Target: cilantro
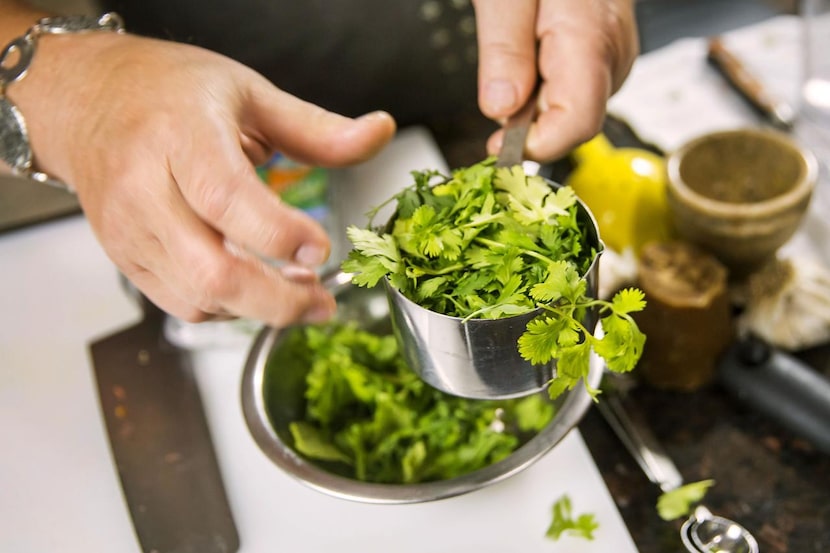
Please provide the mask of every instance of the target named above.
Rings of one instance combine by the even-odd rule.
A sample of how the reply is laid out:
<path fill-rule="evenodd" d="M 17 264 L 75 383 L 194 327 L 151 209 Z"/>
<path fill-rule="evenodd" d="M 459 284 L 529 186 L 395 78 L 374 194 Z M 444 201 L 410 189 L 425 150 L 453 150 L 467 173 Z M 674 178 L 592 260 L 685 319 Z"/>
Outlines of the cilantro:
<path fill-rule="evenodd" d="M 394 337 L 389 334 L 377 334 L 360 329 L 353 323 L 331 323 L 288 330 L 281 362 L 299 362 L 310 368 L 305 378 L 305 404 L 300 418 L 290 423 L 289 430 L 297 451 L 308 458 L 327 463 L 360 480 L 383 483 L 411 483 L 452 478 L 494 463 L 508 456 L 531 435 L 545 427 L 553 418 L 555 409 L 552 403 L 538 394 L 519 399 L 495 401 L 475 401 L 447 395 L 425 384 L 404 362 Z"/>
<path fill-rule="evenodd" d="M 573 518 L 571 501 L 568 495 L 563 495 L 552 505 L 552 520 L 546 532 L 546 536 L 551 539 L 557 540 L 564 534 L 591 540 L 595 539 L 593 533 L 599 528 L 599 524 L 597 523 L 593 514 L 581 514 L 575 519 Z"/>
<path fill-rule="evenodd" d="M 542 365 L 557 360 L 556 375 L 548 387 L 551 398 L 575 387 L 588 374 L 591 350 L 603 358 L 611 372 L 629 372 L 641 357 L 645 338 L 630 315 L 646 306 L 641 290 L 626 288 L 609 301 L 588 297 L 585 275 L 598 254 L 599 243 L 590 243 L 574 192 L 568 187 L 552 188 L 543 178 L 525 175 L 521 167 L 497 168 L 492 158 L 472 166 L 456 170 L 448 177 L 434 171 L 413 172 L 414 184 L 389 200 L 398 202 L 395 219 L 383 228 L 373 228 L 372 215 L 366 230 L 352 226 L 346 231 L 354 247 L 342 266 L 357 285 L 373 287 L 384 277 L 405 296 L 429 310 L 456 317 L 493 319 L 507 317 L 542 308 L 542 313 L 530 322 L 516 345 L 521 356 L 532 363 Z M 600 314 L 603 336 L 598 338 L 581 323 L 591 309 Z M 599 391 L 586 387 L 595 400 Z"/>
<path fill-rule="evenodd" d="M 716 482 L 710 479 L 687 484 L 664 493 L 658 498 L 657 505 L 658 514 L 663 520 L 670 521 L 680 518 L 689 514 L 692 505 L 701 501 L 711 486 Z"/>

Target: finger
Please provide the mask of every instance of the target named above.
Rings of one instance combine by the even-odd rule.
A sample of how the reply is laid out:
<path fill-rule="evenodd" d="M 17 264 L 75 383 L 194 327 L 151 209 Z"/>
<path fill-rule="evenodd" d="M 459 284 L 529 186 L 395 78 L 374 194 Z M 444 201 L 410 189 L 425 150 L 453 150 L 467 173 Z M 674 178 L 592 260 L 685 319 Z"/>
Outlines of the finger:
<path fill-rule="evenodd" d="M 242 107 L 241 120 L 243 134 L 261 143 L 267 144 L 296 161 L 309 164 L 330 167 L 337 167 L 354 164 L 369 159 L 391 140 L 396 130 L 395 120 L 386 112 L 376 111 L 354 119 L 339 115 L 297 98 L 274 87 L 267 81 L 256 79 L 251 82 L 246 104 Z"/>
<path fill-rule="evenodd" d="M 200 145 L 202 163 L 190 163 L 193 153 L 186 149 L 177 153 L 171 163 L 171 167 L 185 200 L 201 218 L 231 242 L 258 255 L 275 260 L 288 260 L 311 267 L 319 266 L 329 257 L 330 241 L 321 225 L 301 211 L 282 202 L 279 197 L 263 184 L 241 146 L 235 141 L 233 131 L 220 122 L 206 127 L 203 132 L 207 137 Z"/>
<path fill-rule="evenodd" d="M 606 103 L 610 92 L 610 75 L 606 72 L 597 72 L 569 60 L 562 60 L 561 65 L 561 74 L 554 78 L 555 85 L 546 81 L 540 88 L 540 108 L 536 119 L 530 128 L 525 147 L 525 157 L 541 162 L 548 162 L 561 158 L 578 145 L 596 135 L 600 130 L 604 120 Z M 487 149 L 490 154 L 498 154 L 503 140 L 503 131 L 499 130 L 488 139 Z"/>
<path fill-rule="evenodd" d="M 328 297 L 324 299 L 322 306 L 313 306 L 302 309 L 285 308 L 270 312 L 268 318 L 249 313 L 231 311 L 221 306 L 221 302 L 212 302 L 202 308 L 176 293 L 170 283 L 163 280 L 145 268 L 137 266 L 125 276 L 154 304 L 167 313 L 186 322 L 197 323 L 209 321 L 229 320 L 241 316 L 252 317 L 279 328 L 300 322 L 317 323 L 327 320 L 333 315 L 334 307 Z M 316 274 L 304 268 L 285 266 L 279 272 L 287 281 L 303 285 L 314 286 L 318 281 Z"/>
<path fill-rule="evenodd" d="M 143 267 L 136 266 L 124 271 L 125 276 L 134 284 L 149 301 L 167 313 L 175 317 L 188 322 L 202 322 L 210 319 L 210 314 L 198 309 L 184 300 L 175 293 L 150 271 Z"/>
<path fill-rule="evenodd" d="M 595 3 L 567 0 L 553 0 L 548 4 L 555 4 L 558 9 L 545 5 L 539 21 L 540 42 L 539 49 L 539 66 L 543 82 L 539 94 L 539 114 L 529 133 L 526 145 L 526 157 L 543 162 L 554 160 L 564 155 L 577 145 L 595 135 L 600 129 L 604 119 L 606 104 L 613 90 L 612 59 L 610 40 L 603 29 L 598 28 L 597 14 L 590 5 Z M 489 138 L 488 151 L 497 152 L 503 136 L 499 131 Z M 594 22 L 593 27 L 586 23 Z"/>
<path fill-rule="evenodd" d="M 102 239 L 112 259 L 125 275 L 154 303 L 164 310 L 186 321 L 199 322 L 221 316 L 233 315 L 253 318 L 279 328 L 298 321 L 317 322 L 328 319 L 333 313 L 335 306 L 333 298 L 320 284 L 315 272 L 305 267 L 288 265 L 279 269 L 266 264 L 259 258 L 237 247 L 233 247 L 217 232 L 202 221 L 189 207 L 178 189 L 171 185 L 154 189 L 152 203 L 139 196 L 127 202 L 132 208 L 123 216 L 115 216 L 119 223 L 114 226 L 104 219 Z M 149 229 L 134 223 L 148 220 L 156 222 Z M 123 187 L 133 192 L 141 187 Z M 119 233 L 132 239 L 119 239 Z"/>
<path fill-rule="evenodd" d="M 479 54 L 479 105 L 484 115 L 497 120 L 508 117 L 523 105 L 532 92 L 537 78 L 536 47 L 536 31 L 537 1 L 525 0 L 518 2 L 514 0 L 479 0 L 474 2 L 476 16 Z"/>
<path fill-rule="evenodd" d="M 595 21 L 591 17 L 561 16 L 557 19 L 552 19 L 539 21 L 543 29 L 539 52 L 540 70 L 543 81 L 539 96 L 540 113 L 528 137 L 527 153 L 535 159 L 548 160 L 560 157 L 577 145 L 589 139 L 599 132 L 604 120 L 607 101 L 613 91 L 613 63 L 609 38 L 600 28 L 585 29 L 585 21 Z"/>
<path fill-rule="evenodd" d="M 317 322 L 330 318 L 335 308 L 334 299 L 310 269 L 294 266 L 280 269 L 267 263 L 257 256 L 231 245 L 217 232 L 202 222 L 182 201 L 175 206 L 174 224 L 160 229 L 157 241 L 164 246 L 165 255 L 156 255 L 145 263 L 149 271 L 170 288 L 170 292 L 191 308 L 190 313 L 183 313 L 187 320 L 200 320 L 199 312 L 206 314 L 232 314 L 256 319 L 279 328 L 298 321 Z"/>

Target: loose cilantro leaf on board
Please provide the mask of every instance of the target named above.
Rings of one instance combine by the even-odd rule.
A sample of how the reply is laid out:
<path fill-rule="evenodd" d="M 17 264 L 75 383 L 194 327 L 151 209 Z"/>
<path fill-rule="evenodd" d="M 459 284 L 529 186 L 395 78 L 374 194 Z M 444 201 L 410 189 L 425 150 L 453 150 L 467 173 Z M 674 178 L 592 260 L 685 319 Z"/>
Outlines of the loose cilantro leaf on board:
<path fill-rule="evenodd" d="M 546 536 L 553 540 L 558 540 L 564 535 L 569 535 L 590 540 L 594 539 L 593 533 L 599 528 L 599 524 L 597 523 L 593 514 L 582 514 L 574 518 L 572 511 L 571 501 L 568 495 L 563 495 L 552 505 L 552 520 L 546 532 Z"/>
<path fill-rule="evenodd" d="M 689 514 L 692 506 L 702 500 L 709 488 L 715 484 L 714 480 L 709 479 L 701 481 L 690 483 L 664 493 L 658 497 L 657 506 L 658 515 L 664 520 L 669 521 L 683 517 Z"/>
<path fill-rule="evenodd" d="M 625 289 L 609 301 L 587 297 L 587 282 L 584 277 L 599 252 L 586 236 L 585 223 L 579 220 L 577 197 L 570 187 L 551 188 L 543 178 L 526 175 L 521 167 L 497 168 L 492 158 L 444 176 L 434 171 L 413 172 L 415 183 L 388 201 L 397 201 L 396 217 L 390 226 L 366 229 L 350 227 L 347 233 L 354 246 L 342 267 L 361 286 L 374 286 L 384 277 L 405 296 L 429 310 L 455 317 L 493 319 L 521 314 L 541 307 L 544 313 L 530 322 L 516 345 L 521 356 L 536 365 L 557 361 L 556 375 L 549 387 L 551 398 L 575 387 L 589 373 L 591 350 L 603 358 L 608 368 L 616 372 L 630 372 L 641 356 L 645 339 L 630 314 L 646 306 L 641 290 Z M 582 324 L 590 309 L 599 312 L 604 333 L 599 339 Z M 595 399 L 599 391 L 588 387 L 589 392 Z"/>

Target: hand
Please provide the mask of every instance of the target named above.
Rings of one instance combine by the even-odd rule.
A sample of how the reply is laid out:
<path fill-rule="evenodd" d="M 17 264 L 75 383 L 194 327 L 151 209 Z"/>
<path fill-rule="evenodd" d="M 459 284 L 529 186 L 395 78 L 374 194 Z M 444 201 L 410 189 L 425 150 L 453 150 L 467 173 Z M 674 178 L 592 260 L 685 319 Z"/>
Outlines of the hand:
<path fill-rule="evenodd" d="M 526 102 L 539 80 L 538 115 L 530 130 L 526 145 L 526 156 L 541 162 L 555 160 L 598 133 L 603 123 L 607 100 L 623 83 L 639 50 L 632 0 L 529 0 L 518 2 L 511 0 L 473 0 L 476 13 L 479 48 L 479 103 L 483 113 L 492 119 L 503 120 L 515 112 Z M 487 142 L 488 153 L 496 154 L 501 145 L 503 131 L 497 131 Z"/>
<path fill-rule="evenodd" d="M 326 261 L 331 244 L 323 229 L 305 214 L 286 205 L 259 180 L 253 168 L 277 150 L 298 161 L 323 166 L 338 166 L 359 162 L 376 153 L 392 136 L 396 125 L 388 114 L 377 112 L 354 120 L 330 113 L 279 90 L 250 69 L 217 54 L 195 47 L 127 35 L 95 34 L 42 37 L 30 73 L 8 91 L 26 117 L 38 168 L 75 187 L 84 211 L 104 249 L 117 266 L 148 298 L 166 311 L 188 321 L 201 321 L 217 316 L 247 316 L 275 326 L 328 319 L 334 312 L 334 298 L 321 286 L 312 268 Z M 280 270 L 260 258 L 283 260 L 287 263 Z"/>

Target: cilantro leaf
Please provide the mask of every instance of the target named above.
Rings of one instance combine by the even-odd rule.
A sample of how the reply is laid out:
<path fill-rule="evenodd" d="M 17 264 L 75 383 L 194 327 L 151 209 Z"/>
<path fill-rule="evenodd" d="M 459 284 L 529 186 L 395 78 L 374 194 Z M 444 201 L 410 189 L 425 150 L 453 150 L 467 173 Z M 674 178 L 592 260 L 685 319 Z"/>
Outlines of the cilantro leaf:
<path fill-rule="evenodd" d="M 715 484 L 714 480 L 709 479 L 701 481 L 690 483 L 664 493 L 658 497 L 657 506 L 658 514 L 663 520 L 670 521 L 683 517 L 689 514 L 692 505 L 701 501 L 707 492 L 709 488 Z"/>
<path fill-rule="evenodd" d="M 567 494 L 560 497 L 552 506 L 552 520 L 546 532 L 546 536 L 553 540 L 558 540 L 565 534 L 585 539 L 591 541 L 594 539 L 594 533 L 599 527 L 593 514 L 582 514 L 574 518 L 572 511 L 572 507 L 570 498 Z"/>
<path fill-rule="evenodd" d="M 373 231 L 366 229 L 361 229 L 355 226 L 349 226 L 346 232 L 355 249 L 349 255 L 347 263 L 343 266 L 344 270 L 357 275 L 353 280 L 357 285 L 372 287 L 385 275 L 400 271 L 400 253 L 394 241 L 390 236 L 379 236 Z"/>
<path fill-rule="evenodd" d="M 554 216 L 567 214 L 567 209 L 576 203 L 576 196 L 572 191 L 561 194 L 553 193 L 545 180 L 537 176 L 526 176 L 520 165 L 509 168 L 497 168 L 494 180 L 495 188 L 500 191 L 498 198 L 513 214 L 517 221 L 526 224 L 549 221 Z"/>
<path fill-rule="evenodd" d="M 555 409 L 552 402 L 544 400 L 541 394 L 534 394 L 517 400 L 512 412 L 515 416 L 517 428 L 522 432 L 539 431 L 543 429 L 552 419 L 555 413 Z"/>
<path fill-rule="evenodd" d="M 645 308 L 646 303 L 644 293 L 638 289 L 628 288 L 620 291 L 612 298 L 612 308 L 615 313 L 622 314 L 640 311 Z"/>
<path fill-rule="evenodd" d="M 531 296 L 536 300 L 542 302 L 552 302 L 564 298 L 572 302 L 576 301 L 585 294 L 588 285 L 572 264 L 564 261 L 556 261 L 549 266 L 548 275 L 545 281 L 534 286 L 531 290 Z"/>
<path fill-rule="evenodd" d="M 330 440 L 325 437 L 323 431 L 307 422 L 301 421 L 289 423 L 289 430 L 294 440 L 294 444 L 297 450 L 304 455 L 321 460 L 328 461 L 339 461 L 347 464 L 351 464 L 351 459 L 348 455 L 332 444 Z"/>

